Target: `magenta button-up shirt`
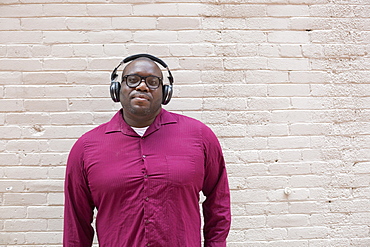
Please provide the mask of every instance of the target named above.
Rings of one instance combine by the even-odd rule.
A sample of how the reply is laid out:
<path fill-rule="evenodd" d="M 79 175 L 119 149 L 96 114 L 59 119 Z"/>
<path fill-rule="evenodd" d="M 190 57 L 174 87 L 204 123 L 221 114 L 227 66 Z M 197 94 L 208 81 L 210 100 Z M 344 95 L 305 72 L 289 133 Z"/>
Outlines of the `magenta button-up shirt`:
<path fill-rule="evenodd" d="M 212 131 L 199 121 L 163 110 L 141 138 L 126 124 L 120 111 L 107 123 L 101 125 L 85 134 L 75 143 L 68 158 L 65 185 L 64 247 L 86 247 L 92 245 L 94 232 L 92 226 L 94 208 L 97 208 L 96 225 L 99 247 L 140 247 L 145 246 L 166 247 L 194 247 L 201 246 L 201 222 L 199 204 L 199 192 L 202 190 L 207 199 L 202 203 L 204 218 L 204 247 L 225 247 L 230 225 L 230 196 L 224 160 L 218 140 Z"/>

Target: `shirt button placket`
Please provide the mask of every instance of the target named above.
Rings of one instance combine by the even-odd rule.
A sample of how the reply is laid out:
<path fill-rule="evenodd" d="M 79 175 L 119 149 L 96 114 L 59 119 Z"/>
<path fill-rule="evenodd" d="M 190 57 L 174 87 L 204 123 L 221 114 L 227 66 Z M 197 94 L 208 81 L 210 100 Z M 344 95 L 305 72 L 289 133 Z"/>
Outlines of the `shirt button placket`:
<path fill-rule="evenodd" d="M 143 179 L 144 195 L 144 218 L 146 237 L 146 241 L 148 241 L 149 241 L 148 236 L 148 231 L 147 227 L 150 221 L 149 222 L 148 216 L 149 218 L 148 213 L 149 213 L 148 206 L 147 202 L 149 202 L 149 197 L 146 195 L 144 194 L 148 193 L 148 176 L 146 166 L 146 160 L 147 156 L 144 154 L 143 153 L 141 159 L 143 163 L 143 167 L 142 171 L 144 180 Z M 147 242 L 146 246 L 149 246 L 152 245 L 148 242 Z"/>

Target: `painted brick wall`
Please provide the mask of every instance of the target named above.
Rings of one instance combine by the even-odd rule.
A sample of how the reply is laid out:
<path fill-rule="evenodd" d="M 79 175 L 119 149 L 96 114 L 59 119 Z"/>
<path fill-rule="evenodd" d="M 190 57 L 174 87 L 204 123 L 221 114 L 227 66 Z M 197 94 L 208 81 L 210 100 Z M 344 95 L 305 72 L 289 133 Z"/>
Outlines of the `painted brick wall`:
<path fill-rule="evenodd" d="M 126 56 L 137 53 L 151 53 L 163 59 L 168 63 L 175 78 L 175 95 L 167 109 L 200 119 L 211 127 L 219 137 L 226 157 L 232 191 L 233 221 L 228 246 L 278 247 L 370 246 L 369 226 L 370 214 L 370 1 L 366 0 L 156 0 L 1 0 L 0 9 L 0 246 L 61 246 L 63 207 L 63 183 L 66 159 L 71 146 L 81 134 L 101 123 L 108 121 L 119 107 L 110 100 L 108 91 L 110 71 Z"/>

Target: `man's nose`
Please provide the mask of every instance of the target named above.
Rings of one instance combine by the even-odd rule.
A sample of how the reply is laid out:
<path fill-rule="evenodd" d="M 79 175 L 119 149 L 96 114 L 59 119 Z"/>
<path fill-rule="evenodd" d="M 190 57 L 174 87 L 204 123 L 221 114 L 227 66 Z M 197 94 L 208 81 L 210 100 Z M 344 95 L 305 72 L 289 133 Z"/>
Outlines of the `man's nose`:
<path fill-rule="evenodd" d="M 137 91 L 143 91 L 148 92 L 149 90 L 149 89 L 146 84 L 145 81 L 145 79 L 142 79 L 140 82 L 140 83 L 136 88 Z"/>

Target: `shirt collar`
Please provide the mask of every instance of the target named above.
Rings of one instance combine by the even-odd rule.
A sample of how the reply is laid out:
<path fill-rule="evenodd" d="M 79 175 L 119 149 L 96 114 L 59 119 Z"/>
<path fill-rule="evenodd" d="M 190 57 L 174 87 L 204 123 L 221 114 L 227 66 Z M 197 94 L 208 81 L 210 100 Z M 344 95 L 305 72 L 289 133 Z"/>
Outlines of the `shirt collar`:
<path fill-rule="evenodd" d="M 123 116 L 123 112 L 121 108 L 112 118 L 107 124 L 105 132 L 106 134 L 114 132 L 121 132 L 126 135 L 137 136 L 137 133 L 124 121 Z M 160 112 L 156 117 L 154 121 L 149 127 L 144 136 L 146 136 L 152 133 L 157 130 L 163 125 L 168 124 L 177 123 L 177 121 L 175 117 L 169 112 L 162 108 Z"/>

